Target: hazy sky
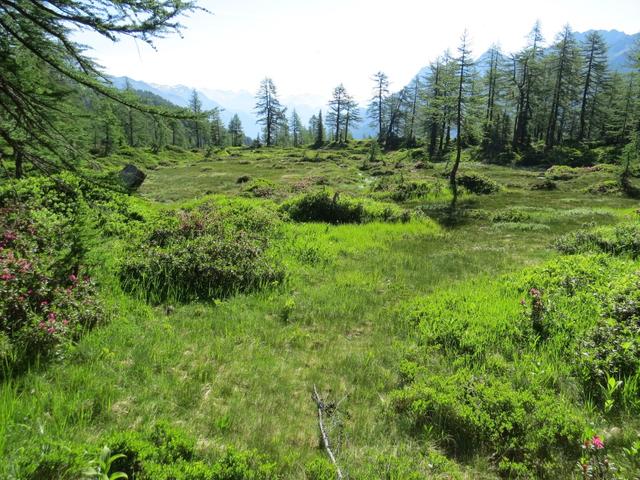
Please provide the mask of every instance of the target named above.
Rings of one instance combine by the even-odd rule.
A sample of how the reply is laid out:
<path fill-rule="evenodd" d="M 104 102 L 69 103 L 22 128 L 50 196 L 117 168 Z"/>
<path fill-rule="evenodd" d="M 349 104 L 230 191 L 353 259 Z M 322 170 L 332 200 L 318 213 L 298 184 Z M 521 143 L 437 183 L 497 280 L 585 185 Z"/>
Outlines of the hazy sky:
<path fill-rule="evenodd" d="M 574 30 L 613 29 L 634 33 L 640 30 L 640 0 L 461 0 L 455 1 L 401 0 L 204 0 L 199 3 L 213 13 L 196 12 L 184 20 L 183 38 L 173 36 L 156 42 L 157 52 L 140 42 L 124 39 L 116 44 L 94 36 L 82 35 L 79 39 L 95 48 L 92 54 L 112 75 L 126 75 L 135 79 L 162 84 L 181 84 L 202 88 L 256 91 L 261 78 L 271 76 L 282 95 L 312 94 L 328 97 L 333 87 L 342 81 L 349 92 L 361 100 L 369 96 L 371 85 L 370 76 L 378 70 L 386 71 L 394 87 L 399 88 L 409 82 L 419 70 L 447 48 L 454 49 L 463 30 L 469 29 L 474 53 L 479 56 L 492 42 L 499 42 L 507 52 L 520 48 L 535 20 L 540 19 L 546 39 L 550 42 L 565 22 L 570 24 Z"/>

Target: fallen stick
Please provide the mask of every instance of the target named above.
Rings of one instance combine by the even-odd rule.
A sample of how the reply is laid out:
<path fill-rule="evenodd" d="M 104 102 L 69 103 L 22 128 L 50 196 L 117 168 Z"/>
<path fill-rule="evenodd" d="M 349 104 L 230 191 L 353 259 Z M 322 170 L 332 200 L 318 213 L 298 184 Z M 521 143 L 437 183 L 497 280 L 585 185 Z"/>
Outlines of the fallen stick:
<path fill-rule="evenodd" d="M 320 397 L 314 383 L 312 398 L 317 405 L 318 413 L 318 420 L 319 428 L 321 433 L 323 445 L 331 461 L 336 469 L 337 477 L 338 480 L 343 480 L 344 477 L 331 448 L 329 438 L 324 426 L 323 415 L 326 406 Z"/>

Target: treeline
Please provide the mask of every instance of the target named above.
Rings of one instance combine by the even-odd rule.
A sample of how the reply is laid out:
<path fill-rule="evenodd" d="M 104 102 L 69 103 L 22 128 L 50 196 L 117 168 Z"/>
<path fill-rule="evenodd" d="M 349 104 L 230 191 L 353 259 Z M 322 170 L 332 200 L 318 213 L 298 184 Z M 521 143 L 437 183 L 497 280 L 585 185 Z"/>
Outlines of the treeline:
<path fill-rule="evenodd" d="M 442 158 L 456 145 L 477 147 L 483 159 L 508 162 L 519 156 L 533 162 L 563 147 L 582 148 L 597 146 L 624 146 L 640 129 L 640 44 L 629 55 L 629 70 L 625 72 L 612 71 L 607 64 L 607 44 L 600 33 L 593 31 L 587 34 L 584 41 L 578 42 L 570 27 L 566 26 L 547 48 L 538 22 L 529 34 L 527 46 L 515 54 L 506 55 L 496 45 L 475 65 L 466 32 L 455 55 L 447 51 L 429 65 L 426 74 L 416 77 L 412 84 L 390 95 L 388 79 L 384 73 L 376 73 L 374 93 L 368 110 L 373 125 L 377 127 L 379 143 L 388 149 L 424 143 L 431 158 Z"/>
<path fill-rule="evenodd" d="M 117 148 L 125 145 L 133 147 L 150 147 L 156 152 L 169 145 L 184 148 L 204 148 L 216 146 L 240 146 L 250 143 L 251 139 L 244 134 L 243 127 L 238 115 L 234 115 L 226 126 L 221 117 L 221 111 L 217 107 L 206 111 L 197 92 L 193 91 L 187 108 L 181 108 L 150 92 L 133 90 L 127 81 L 123 94 L 130 97 L 132 103 L 139 103 L 164 109 L 172 115 L 163 115 L 142 112 L 134 106 L 129 106 L 106 98 L 98 94 L 88 92 L 84 100 L 88 119 L 85 125 L 90 151 L 96 155 L 108 155 Z"/>
<path fill-rule="evenodd" d="M 398 92 L 391 93 L 388 76 L 381 71 L 372 76 L 373 86 L 367 116 L 381 146 L 386 150 L 423 145 L 431 159 L 445 159 L 455 149 L 459 160 L 461 148 L 473 147 L 482 160 L 509 163 L 517 159 L 533 163 L 565 155 L 569 147 L 579 154 L 597 146 L 611 146 L 619 155 L 619 148 L 627 144 L 640 129 L 640 44 L 629 53 L 627 72 L 612 71 L 607 64 L 608 47 L 600 32 L 590 31 L 580 43 L 569 26 L 565 26 L 549 46 L 541 34 L 540 24 L 536 23 L 528 36 L 527 46 L 513 54 L 506 54 L 495 44 L 478 62 L 474 62 L 467 34 L 463 36 L 455 54 L 446 51 L 428 66 L 427 71 Z M 332 93 L 324 123 L 320 112 L 312 117 L 305 129 L 294 111 L 289 119 L 279 102 L 273 81 L 267 78 L 262 83 L 257 96 L 256 112 L 263 127 L 262 141 L 267 145 L 342 144 L 350 138 L 350 129 L 362 122 L 359 106 L 340 83 Z"/>

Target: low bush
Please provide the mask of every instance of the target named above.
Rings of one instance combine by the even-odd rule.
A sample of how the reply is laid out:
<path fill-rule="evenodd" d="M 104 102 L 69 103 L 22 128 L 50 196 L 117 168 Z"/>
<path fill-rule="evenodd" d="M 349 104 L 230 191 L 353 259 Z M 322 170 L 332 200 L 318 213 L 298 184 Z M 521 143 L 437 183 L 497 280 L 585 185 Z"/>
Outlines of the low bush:
<path fill-rule="evenodd" d="M 245 183 L 247 184 L 243 187 L 243 191 L 255 197 L 269 197 L 275 194 L 277 190 L 277 185 L 273 182 L 269 180 L 259 178 L 249 181 L 248 179 Z"/>
<path fill-rule="evenodd" d="M 563 181 L 570 180 L 577 177 L 581 173 L 580 169 L 567 166 L 563 165 L 555 165 L 545 170 L 545 178 L 548 180 L 559 181 Z"/>
<path fill-rule="evenodd" d="M 638 407 L 640 352 L 640 283 L 635 264 L 627 259 L 601 255 L 563 256 L 548 263 L 497 279 L 460 284 L 407 304 L 405 315 L 416 328 L 417 346 L 408 349 L 404 360 L 398 367 L 401 383 L 393 395 L 393 406 L 409 422 L 415 435 L 426 435 L 456 456 L 468 458 L 478 454 L 489 456 L 500 475 L 509 478 L 569 478 L 580 453 L 581 440 L 588 437 L 590 415 L 577 406 L 589 401 L 591 405 L 604 407 L 605 414 L 618 405 L 636 413 Z"/>
<path fill-rule="evenodd" d="M 530 222 L 532 218 L 532 214 L 522 209 L 514 208 L 505 208 L 494 213 L 491 217 L 493 222 L 507 222 L 511 223 Z"/>
<path fill-rule="evenodd" d="M 300 222 L 323 222 L 335 224 L 356 223 L 364 223 L 372 221 L 407 222 L 412 218 L 410 213 L 393 204 L 383 203 L 365 199 L 358 199 L 333 193 L 328 190 L 323 190 L 313 193 L 309 193 L 289 200 L 280 207 L 292 220 Z"/>
<path fill-rule="evenodd" d="M 544 190 L 549 191 L 556 190 L 558 187 L 557 183 L 552 180 L 548 178 L 546 178 L 543 180 L 538 182 L 531 185 L 531 190 Z"/>
<path fill-rule="evenodd" d="M 278 218 L 273 212 L 265 208 L 251 208 L 244 205 L 230 205 L 224 206 L 205 203 L 189 210 L 171 211 L 151 222 L 145 229 L 129 246 L 124 256 L 120 270 L 121 283 L 126 290 L 140 295 L 148 301 L 155 303 L 170 299 L 177 301 L 217 298 L 256 289 L 270 283 L 282 280 L 284 273 L 282 268 L 267 252 Z"/>
<path fill-rule="evenodd" d="M 620 184 L 621 183 L 615 180 L 607 180 L 591 186 L 586 189 L 587 193 L 599 195 L 605 195 L 616 194 L 620 193 L 622 189 Z"/>
<path fill-rule="evenodd" d="M 568 146 L 556 146 L 545 152 L 544 159 L 547 164 L 554 165 L 567 165 L 575 167 L 580 166 L 589 166 L 594 164 L 597 160 L 597 156 L 595 152 L 586 147 L 577 148 Z"/>
<path fill-rule="evenodd" d="M 582 229 L 563 236 L 555 240 L 554 245 L 556 249 L 565 254 L 571 254 L 593 252 L 602 252 L 614 255 L 628 255 L 635 259 L 640 255 L 640 222 L 628 222 L 617 226 Z"/>
<path fill-rule="evenodd" d="M 500 186 L 492 180 L 479 174 L 461 174 L 456 178 L 457 183 L 471 193 L 478 194 L 478 195 L 495 193 L 500 190 Z"/>
<path fill-rule="evenodd" d="M 541 386 L 531 387 L 516 387 L 506 380 L 462 368 L 450 375 L 428 375 L 425 371 L 418 374 L 413 369 L 411 385 L 394 394 L 394 403 L 397 409 L 409 416 L 416 427 L 432 429 L 450 439 L 448 448 L 453 454 L 464 455 L 472 452 L 490 455 L 501 475 L 510 478 L 559 478 L 559 472 L 574 464 L 579 456 L 578 445 L 583 436 L 584 420 L 565 402 L 559 401 L 553 393 Z"/>
<path fill-rule="evenodd" d="M 229 448 L 213 460 L 197 453 L 194 440 L 182 431 L 165 423 L 161 423 L 143 432 L 128 431 L 116 433 L 102 439 L 101 445 L 107 445 L 113 455 L 123 456 L 111 462 L 108 474 L 123 473 L 131 480 L 273 480 L 278 478 L 276 466 L 263 456 L 251 451 L 244 452 Z M 73 445 L 68 445 L 63 448 L 56 448 L 39 460 L 34 469 L 25 477 L 32 480 L 55 478 L 62 480 L 74 480 L 78 478 L 91 478 L 82 474 L 91 461 L 86 448 Z"/>
<path fill-rule="evenodd" d="M 42 357 L 63 354 L 67 347 L 80 336 L 82 332 L 103 318 L 104 313 L 97 298 L 95 285 L 85 273 L 81 265 L 85 247 L 83 232 L 85 226 L 87 209 L 77 178 L 66 177 L 32 178 L 13 183 L 6 189 L 0 189 L 0 277 L 0 362 L 14 366 Z"/>

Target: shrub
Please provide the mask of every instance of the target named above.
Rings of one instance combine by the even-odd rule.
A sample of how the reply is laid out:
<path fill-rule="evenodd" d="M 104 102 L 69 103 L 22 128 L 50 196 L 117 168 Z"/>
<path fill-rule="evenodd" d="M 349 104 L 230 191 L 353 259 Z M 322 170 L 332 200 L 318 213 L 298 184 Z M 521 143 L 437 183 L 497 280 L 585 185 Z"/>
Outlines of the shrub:
<path fill-rule="evenodd" d="M 246 185 L 243 189 L 243 191 L 248 193 L 255 197 L 268 197 L 273 196 L 277 189 L 277 185 L 273 182 L 269 180 L 259 178 L 254 180 L 246 182 Z"/>
<path fill-rule="evenodd" d="M 457 177 L 456 182 L 470 192 L 476 194 L 489 194 L 494 193 L 500 190 L 500 188 L 498 184 L 492 180 L 485 177 L 479 174 L 462 174 Z"/>
<path fill-rule="evenodd" d="M 491 218 L 493 222 L 507 222 L 511 223 L 528 222 L 532 220 L 532 215 L 524 210 L 516 208 L 505 208 L 507 209 L 500 210 L 494 213 Z"/>
<path fill-rule="evenodd" d="M 296 197 L 284 203 L 281 208 L 292 220 L 300 222 L 323 222 L 336 224 L 353 223 L 363 223 L 373 221 L 403 222 L 410 221 L 411 214 L 395 205 L 354 198 L 333 193 L 328 190 L 322 190 Z"/>
<path fill-rule="evenodd" d="M 80 263 L 84 252 L 82 231 L 85 221 L 86 207 L 76 179 L 67 175 L 63 178 L 33 178 L 13 183 L 10 187 L 12 194 L 4 189 L 0 190 L 0 290 L 0 360 L 17 366 L 38 356 L 59 355 L 88 328 L 105 316 L 96 295 L 95 286 L 84 273 Z"/>
<path fill-rule="evenodd" d="M 467 369 L 461 369 L 451 375 L 422 375 L 405 388 L 395 393 L 394 404 L 398 410 L 407 414 L 417 428 L 428 427 L 454 440 L 450 450 L 463 455 L 472 452 L 490 454 L 498 470 L 505 476 L 545 478 L 558 474 L 557 465 L 572 465 L 579 455 L 575 446 L 582 437 L 584 427 L 582 419 L 564 402 L 543 387 L 515 388 L 510 382 L 490 376 L 477 375 Z"/>
<path fill-rule="evenodd" d="M 554 245 L 561 253 L 570 254 L 593 252 L 602 252 L 614 255 L 628 255 L 635 259 L 640 255 L 640 223 L 636 222 L 629 222 L 613 227 L 603 227 L 587 229 L 583 229 L 563 236 L 555 240 Z"/>
<path fill-rule="evenodd" d="M 548 178 L 545 178 L 545 179 L 539 182 L 533 184 L 531 187 L 532 190 L 543 190 L 550 191 L 555 190 L 558 188 L 557 183 L 552 180 Z"/>
<path fill-rule="evenodd" d="M 391 194 L 391 198 L 395 201 L 403 201 L 425 197 L 430 193 L 431 189 L 428 183 L 422 182 L 399 182 Z"/>
<path fill-rule="evenodd" d="M 603 195 L 614 194 L 620 193 L 621 189 L 620 183 L 615 180 L 607 180 L 591 186 L 586 189 L 587 193 Z"/>
<path fill-rule="evenodd" d="M 596 154 L 593 151 L 586 147 L 582 148 L 577 148 L 566 146 L 555 146 L 545 153 L 545 162 L 552 165 L 586 166 L 592 165 L 596 162 L 597 158 Z"/>
<path fill-rule="evenodd" d="M 132 242 L 126 253 L 120 269 L 121 283 L 126 290 L 142 295 L 147 301 L 156 302 L 172 299 L 179 301 L 222 297 L 259 288 L 266 284 L 282 280 L 284 273 L 282 268 L 268 256 L 269 238 L 274 230 L 277 219 L 273 213 L 263 209 L 247 209 L 243 207 L 223 207 L 206 203 L 190 210 L 169 212 L 151 223 L 143 234 Z"/>
<path fill-rule="evenodd" d="M 130 479 L 145 480 L 268 480 L 277 478 L 275 465 L 254 452 L 240 452 L 230 448 L 214 462 L 208 462 L 196 453 L 194 440 L 183 432 L 162 422 L 146 433 L 126 432 L 118 433 L 107 439 L 107 445 L 114 451 L 126 456 L 113 463 L 113 470 L 125 472 Z"/>
<path fill-rule="evenodd" d="M 563 181 L 570 180 L 576 177 L 581 173 L 579 169 L 563 165 L 555 165 L 545 170 L 545 178 L 548 180 Z"/>
<path fill-rule="evenodd" d="M 160 423 L 152 428 L 142 432 L 128 431 L 115 433 L 102 439 L 96 447 L 91 447 L 89 451 L 96 451 L 106 445 L 113 455 L 118 455 L 111 465 L 110 472 L 124 472 L 130 480 L 274 480 L 278 478 L 276 466 L 263 456 L 251 451 L 244 452 L 229 448 L 213 460 L 204 457 L 196 452 L 194 439 L 166 423 Z M 53 478 L 64 480 L 73 480 L 87 477 L 82 475 L 88 462 L 86 446 L 70 445 L 58 446 L 35 462 L 35 468 L 25 477 L 31 480 L 36 480 Z"/>
<path fill-rule="evenodd" d="M 592 398 L 603 401 L 602 390 L 610 378 L 621 379 L 632 379 L 640 370 L 640 274 L 633 275 L 616 278 L 610 292 L 603 317 L 581 342 L 580 368 L 585 390 L 591 392 Z"/>

